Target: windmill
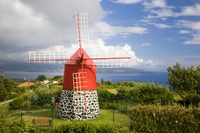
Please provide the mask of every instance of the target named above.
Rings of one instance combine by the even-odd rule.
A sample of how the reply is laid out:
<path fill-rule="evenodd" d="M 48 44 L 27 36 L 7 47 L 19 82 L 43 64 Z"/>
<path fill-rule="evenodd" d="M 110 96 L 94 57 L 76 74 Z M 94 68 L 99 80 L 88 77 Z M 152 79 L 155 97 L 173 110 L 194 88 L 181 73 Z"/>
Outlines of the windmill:
<path fill-rule="evenodd" d="M 82 43 L 83 44 L 87 45 L 89 39 L 88 28 L 88 18 L 87 13 L 76 13 L 78 32 L 78 37 L 79 47 L 75 53 L 70 57 L 64 52 L 55 52 L 50 51 L 42 52 L 35 52 L 33 51 L 29 52 L 29 62 L 65 62 L 64 69 L 64 73 L 63 88 L 58 109 L 58 117 L 62 119 L 75 120 L 84 120 L 93 119 L 99 116 L 99 106 L 97 93 L 96 88 L 96 67 L 121 67 L 126 66 L 131 57 L 120 57 L 98 58 L 91 58 L 82 47 Z"/>

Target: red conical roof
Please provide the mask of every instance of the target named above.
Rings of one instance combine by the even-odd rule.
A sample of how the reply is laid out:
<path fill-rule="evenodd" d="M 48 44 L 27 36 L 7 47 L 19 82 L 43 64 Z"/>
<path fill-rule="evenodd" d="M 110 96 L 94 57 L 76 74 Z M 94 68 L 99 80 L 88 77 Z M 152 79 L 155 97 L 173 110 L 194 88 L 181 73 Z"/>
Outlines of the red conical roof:
<path fill-rule="evenodd" d="M 80 64 L 82 61 L 82 65 L 83 64 L 93 65 L 94 64 L 92 60 L 89 56 L 85 51 L 84 49 L 80 48 L 70 57 L 70 61 L 66 63 L 69 64 Z"/>

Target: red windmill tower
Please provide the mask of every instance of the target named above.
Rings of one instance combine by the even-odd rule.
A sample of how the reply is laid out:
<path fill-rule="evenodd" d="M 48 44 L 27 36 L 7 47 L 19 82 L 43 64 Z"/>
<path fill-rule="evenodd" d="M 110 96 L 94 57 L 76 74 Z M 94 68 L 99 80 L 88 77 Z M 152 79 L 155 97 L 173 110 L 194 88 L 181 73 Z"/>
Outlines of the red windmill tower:
<path fill-rule="evenodd" d="M 64 71 L 63 92 L 62 90 L 58 111 L 58 116 L 62 119 L 78 120 L 82 120 L 93 119 L 99 116 L 99 106 L 97 93 L 96 88 L 96 65 L 93 61 L 116 60 L 124 61 L 127 62 L 131 57 L 121 57 L 99 58 L 90 58 L 89 56 L 82 47 L 82 42 L 87 44 L 87 40 L 89 40 L 88 27 L 88 19 L 86 13 L 76 13 L 78 28 L 78 35 L 79 47 L 77 51 L 69 58 L 67 57 L 66 53 L 58 52 L 29 52 L 29 62 L 49 62 L 62 61 L 66 62 L 64 67 Z M 114 66 L 119 66 L 119 64 L 115 62 Z M 105 65 L 100 64 L 102 68 Z M 109 63 L 109 67 L 113 66 Z"/>

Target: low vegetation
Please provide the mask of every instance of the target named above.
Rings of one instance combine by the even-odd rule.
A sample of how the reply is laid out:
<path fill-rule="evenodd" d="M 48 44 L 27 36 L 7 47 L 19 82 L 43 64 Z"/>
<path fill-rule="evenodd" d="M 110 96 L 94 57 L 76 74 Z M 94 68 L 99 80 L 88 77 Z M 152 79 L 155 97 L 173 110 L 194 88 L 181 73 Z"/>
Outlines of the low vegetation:
<path fill-rule="evenodd" d="M 200 131 L 200 108 L 194 107 L 185 108 L 185 107 L 174 105 L 176 106 L 162 106 L 149 105 L 145 106 L 135 106 L 130 109 L 130 114 L 131 122 L 130 126 L 133 131 L 133 129 L 139 132 L 143 132 L 162 133 L 199 133 Z"/>

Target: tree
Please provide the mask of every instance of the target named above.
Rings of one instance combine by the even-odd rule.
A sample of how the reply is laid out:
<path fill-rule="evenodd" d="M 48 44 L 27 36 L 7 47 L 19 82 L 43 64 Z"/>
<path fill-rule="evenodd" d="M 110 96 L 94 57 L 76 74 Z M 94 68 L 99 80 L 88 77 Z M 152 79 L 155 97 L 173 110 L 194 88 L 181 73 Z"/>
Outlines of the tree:
<path fill-rule="evenodd" d="M 44 75 L 38 75 L 38 78 L 37 76 L 36 81 L 43 81 L 47 79 L 48 78 Z"/>
<path fill-rule="evenodd" d="M 6 78 L 2 76 L 0 76 L 0 101 L 2 101 L 10 99 L 15 97 L 17 95 L 15 95 L 16 93 L 17 83 L 15 83 L 12 79 Z"/>
<path fill-rule="evenodd" d="M 168 84 L 170 85 L 170 89 L 174 90 L 177 93 L 182 97 L 185 102 L 188 102 L 197 105 L 200 101 L 200 66 L 198 66 L 196 70 L 194 66 L 189 66 L 186 70 L 183 66 L 182 68 L 179 63 L 175 63 L 177 64 L 172 67 L 168 67 Z"/>
<path fill-rule="evenodd" d="M 104 82 L 104 79 L 102 77 L 101 79 L 101 83 L 103 86 Z"/>
<path fill-rule="evenodd" d="M 3 101 L 7 99 L 8 94 L 7 90 L 6 90 L 4 85 L 1 79 L 0 80 L 0 101 Z M 0 78 L 1 78 L 1 77 L 0 76 Z"/>

